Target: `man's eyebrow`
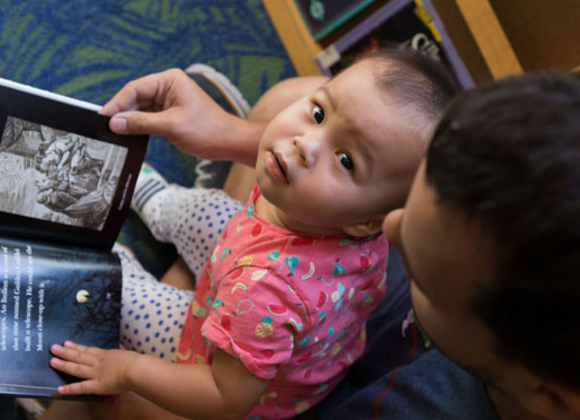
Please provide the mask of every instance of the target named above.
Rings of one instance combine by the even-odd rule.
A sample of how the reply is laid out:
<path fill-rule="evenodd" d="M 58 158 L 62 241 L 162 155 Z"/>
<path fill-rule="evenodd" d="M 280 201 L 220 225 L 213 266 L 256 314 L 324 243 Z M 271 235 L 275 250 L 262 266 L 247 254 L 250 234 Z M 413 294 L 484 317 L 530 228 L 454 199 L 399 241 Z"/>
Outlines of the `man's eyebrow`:
<path fill-rule="evenodd" d="M 328 99 L 334 111 L 337 107 L 333 97 L 329 89 L 324 85 L 319 88 L 319 91 L 323 92 Z"/>

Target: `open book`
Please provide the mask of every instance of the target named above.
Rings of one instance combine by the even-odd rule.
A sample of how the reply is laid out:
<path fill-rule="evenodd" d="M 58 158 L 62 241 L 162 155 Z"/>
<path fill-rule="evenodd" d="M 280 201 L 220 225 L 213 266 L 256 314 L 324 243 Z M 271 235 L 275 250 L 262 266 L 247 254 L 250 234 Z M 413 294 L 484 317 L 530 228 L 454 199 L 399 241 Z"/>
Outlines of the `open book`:
<path fill-rule="evenodd" d="M 98 114 L 98 106 L 0 79 L 0 269 L 0 394 L 23 396 L 56 397 L 58 385 L 75 380 L 49 368 L 49 345 L 70 339 L 80 343 L 105 348 L 118 348 L 121 298 L 121 267 L 118 258 L 111 251 L 129 207 L 135 183 L 147 149 L 147 136 L 123 136 L 112 133 L 108 127 L 108 118 Z"/>

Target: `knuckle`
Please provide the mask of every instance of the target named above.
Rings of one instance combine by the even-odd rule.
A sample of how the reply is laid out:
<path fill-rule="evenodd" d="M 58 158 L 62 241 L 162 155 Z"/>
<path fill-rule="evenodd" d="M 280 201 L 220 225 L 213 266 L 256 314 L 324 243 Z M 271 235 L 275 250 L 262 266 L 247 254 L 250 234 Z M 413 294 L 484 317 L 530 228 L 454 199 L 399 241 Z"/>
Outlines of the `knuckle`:
<path fill-rule="evenodd" d="M 134 88 L 138 84 L 136 79 L 135 79 L 126 83 L 122 89 L 123 90 L 130 90 Z"/>
<path fill-rule="evenodd" d="M 133 131 L 142 131 L 145 127 L 146 129 L 146 120 L 145 115 L 141 114 L 136 114 L 127 119 L 128 128 L 129 128 Z"/>
<path fill-rule="evenodd" d="M 90 393 L 90 388 L 87 381 L 84 381 L 79 383 L 79 392 L 82 394 L 86 394 Z"/>
<path fill-rule="evenodd" d="M 168 132 L 177 132 L 181 125 L 175 115 L 168 113 L 166 116 L 166 128 Z"/>
<path fill-rule="evenodd" d="M 78 383 L 74 383 L 66 387 L 67 393 L 74 394 L 79 394 L 81 389 L 80 384 Z"/>
<path fill-rule="evenodd" d="M 98 356 L 101 352 L 99 348 L 92 347 L 88 347 L 87 350 L 87 354 L 95 356 Z"/>
<path fill-rule="evenodd" d="M 72 364 L 71 368 L 72 366 L 71 372 L 74 376 L 79 377 L 81 377 L 82 371 L 81 365 L 74 363 L 76 364 Z"/>
<path fill-rule="evenodd" d="M 186 73 L 181 69 L 177 68 L 172 68 L 168 70 L 167 69 L 167 74 L 171 76 L 176 77 L 182 76 L 182 75 Z"/>

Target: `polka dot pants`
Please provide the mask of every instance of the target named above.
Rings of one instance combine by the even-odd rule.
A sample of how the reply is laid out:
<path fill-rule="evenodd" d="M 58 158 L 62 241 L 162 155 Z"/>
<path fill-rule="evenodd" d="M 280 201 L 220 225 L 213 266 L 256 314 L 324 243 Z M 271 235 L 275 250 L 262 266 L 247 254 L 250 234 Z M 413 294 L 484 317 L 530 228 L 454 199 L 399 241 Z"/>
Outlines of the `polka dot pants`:
<path fill-rule="evenodd" d="M 175 361 L 180 334 L 189 304 L 193 296 L 193 291 L 180 289 L 160 283 L 155 277 L 146 271 L 127 248 L 117 244 L 113 249 L 121 259 L 123 271 L 123 297 L 122 302 L 121 343 L 128 349 L 142 353 L 155 355 L 166 360 Z M 148 200 L 144 207 L 142 218 L 156 238 L 161 241 L 173 243 L 191 270 L 197 277 L 210 256 L 223 228 L 233 214 L 243 207 L 242 203 L 232 199 L 221 190 L 197 188 L 188 189 L 176 186 L 169 186 Z"/>

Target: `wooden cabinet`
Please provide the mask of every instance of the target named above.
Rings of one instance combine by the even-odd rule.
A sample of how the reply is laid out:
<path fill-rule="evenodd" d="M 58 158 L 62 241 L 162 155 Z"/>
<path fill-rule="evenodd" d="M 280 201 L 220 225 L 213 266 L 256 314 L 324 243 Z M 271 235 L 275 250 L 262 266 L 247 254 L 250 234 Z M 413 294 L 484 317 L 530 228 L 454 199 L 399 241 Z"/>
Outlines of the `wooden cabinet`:
<path fill-rule="evenodd" d="M 430 0 L 465 65 L 474 81 L 480 83 L 527 71 L 558 68 L 569 70 L 580 70 L 580 0 Z M 333 34 L 317 43 L 313 40 L 296 7 L 293 0 L 263 0 L 264 5 L 299 75 L 321 74 L 316 62 L 316 56 L 342 33 Z M 378 0 L 375 6 L 356 16 L 353 21 L 340 29 L 343 34 L 387 1 Z"/>

